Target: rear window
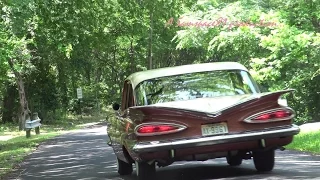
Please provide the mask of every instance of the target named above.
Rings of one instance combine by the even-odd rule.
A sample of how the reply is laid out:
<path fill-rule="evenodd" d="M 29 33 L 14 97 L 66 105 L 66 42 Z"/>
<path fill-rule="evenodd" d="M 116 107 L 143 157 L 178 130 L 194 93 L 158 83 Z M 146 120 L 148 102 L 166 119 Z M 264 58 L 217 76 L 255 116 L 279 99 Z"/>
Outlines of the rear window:
<path fill-rule="evenodd" d="M 215 71 L 194 73 L 163 77 L 147 80 L 142 82 L 136 87 L 135 92 L 136 100 L 138 105 L 147 105 L 165 102 L 188 100 L 198 98 L 209 98 L 221 96 L 227 96 L 247 94 L 251 94 L 259 92 L 256 83 L 252 79 L 249 73 L 245 71 L 237 70 L 224 70 L 222 71 Z"/>

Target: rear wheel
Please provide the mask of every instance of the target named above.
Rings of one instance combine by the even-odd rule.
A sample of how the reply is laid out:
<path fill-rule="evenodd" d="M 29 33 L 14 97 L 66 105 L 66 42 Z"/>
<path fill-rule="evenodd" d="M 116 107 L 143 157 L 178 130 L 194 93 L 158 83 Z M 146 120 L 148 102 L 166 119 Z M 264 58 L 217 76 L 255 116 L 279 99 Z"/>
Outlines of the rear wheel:
<path fill-rule="evenodd" d="M 227 161 L 227 163 L 231 166 L 238 166 L 242 164 L 242 160 L 243 160 L 241 156 L 237 155 L 235 156 L 228 156 L 226 157 Z"/>
<path fill-rule="evenodd" d="M 254 151 L 253 154 L 253 159 L 255 167 L 258 170 L 256 171 L 265 172 L 272 171 L 274 166 L 275 160 L 275 150 L 271 149 L 272 150 L 262 151 Z"/>
<path fill-rule="evenodd" d="M 117 158 L 117 165 L 118 173 L 121 175 L 130 175 L 132 172 L 133 171 L 132 164 L 127 163 Z"/>
<path fill-rule="evenodd" d="M 138 178 L 138 180 L 148 180 L 155 179 L 156 170 L 155 167 L 155 163 L 149 164 L 146 162 L 136 162 L 136 171 Z"/>

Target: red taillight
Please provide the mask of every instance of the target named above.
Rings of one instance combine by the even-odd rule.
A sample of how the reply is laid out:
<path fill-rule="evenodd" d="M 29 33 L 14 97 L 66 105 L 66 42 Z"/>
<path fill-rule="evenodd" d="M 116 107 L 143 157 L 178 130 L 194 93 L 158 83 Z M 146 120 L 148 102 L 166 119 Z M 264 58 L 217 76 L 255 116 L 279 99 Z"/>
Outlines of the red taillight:
<path fill-rule="evenodd" d="M 165 134 L 177 132 L 182 130 L 186 128 L 185 126 L 174 124 L 142 124 L 136 128 L 136 134 L 142 136 L 147 136 L 154 135 Z"/>
<path fill-rule="evenodd" d="M 151 125 L 147 126 L 143 126 L 139 128 L 137 132 L 140 133 L 149 133 L 162 132 L 174 130 L 179 128 L 177 127 L 175 127 L 167 125 L 158 125 L 152 126 L 154 125 Z"/>
<path fill-rule="evenodd" d="M 258 123 L 269 122 L 278 121 L 289 120 L 293 118 L 294 117 L 294 113 L 291 109 L 287 108 L 283 109 L 282 108 L 280 109 L 275 109 L 262 112 L 251 116 L 245 119 L 244 121 L 250 123 Z"/>
<path fill-rule="evenodd" d="M 288 117 L 292 114 L 290 112 L 282 110 L 283 111 L 277 111 L 273 114 L 275 117 L 276 118 L 283 118 Z"/>
<path fill-rule="evenodd" d="M 270 114 L 265 114 L 261 115 L 256 118 L 253 119 L 255 120 L 266 120 L 270 119 Z"/>

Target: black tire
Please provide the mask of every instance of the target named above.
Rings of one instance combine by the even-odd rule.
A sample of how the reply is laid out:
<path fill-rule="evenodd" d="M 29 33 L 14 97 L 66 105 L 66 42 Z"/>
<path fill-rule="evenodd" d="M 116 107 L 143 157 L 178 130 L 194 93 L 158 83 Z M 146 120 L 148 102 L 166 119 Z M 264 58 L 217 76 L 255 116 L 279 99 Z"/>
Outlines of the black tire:
<path fill-rule="evenodd" d="M 139 180 L 151 180 L 155 179 L 156 172 L 155 163 L 149 164 L 145 162 L 136 162 L 136 171 L 138 179 Z"/>
<path fill-rule="evenodd" d="M 231 166 L 238 166 L 242 164 L 242 160 L 243 160 L 241 156 L 235 155 L 237 156 L 228 156 L 226 157 L 227 161 L 227 163 Z"/>
<path fill-rule="evenodd" d="M 117 165 L 118 173 L 121 175 L 128 175 L 132 174 L 133 170 L 132 164 L 127 163 L 121 160 L 120 161 L 117 157 Z"/>
<path fill-rule="evenodd" d="M 271 149 L 272 150 L 262 151 L 254 151 L 253 154 L 253 159 L 256 170 L 260 172 L 268 172 L 273 170 L 275 162 L 275 150 Z"/>

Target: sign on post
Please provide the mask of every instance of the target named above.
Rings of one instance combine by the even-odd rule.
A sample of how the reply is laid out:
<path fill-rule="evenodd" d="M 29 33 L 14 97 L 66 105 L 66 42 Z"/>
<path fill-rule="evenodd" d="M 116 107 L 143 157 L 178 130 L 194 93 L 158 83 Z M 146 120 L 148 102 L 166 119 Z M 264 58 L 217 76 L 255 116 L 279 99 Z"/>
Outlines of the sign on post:
<path fill-rule="evenodd" d="M 83 97 L 82 93 L 82 89 L 81 88 L 77 88 L 77 97 L 78 99 L 82 99 Z"/>

